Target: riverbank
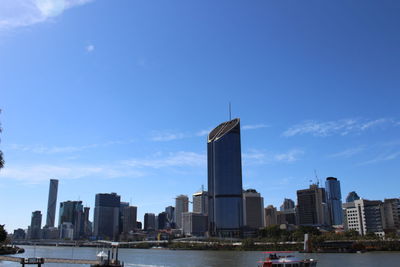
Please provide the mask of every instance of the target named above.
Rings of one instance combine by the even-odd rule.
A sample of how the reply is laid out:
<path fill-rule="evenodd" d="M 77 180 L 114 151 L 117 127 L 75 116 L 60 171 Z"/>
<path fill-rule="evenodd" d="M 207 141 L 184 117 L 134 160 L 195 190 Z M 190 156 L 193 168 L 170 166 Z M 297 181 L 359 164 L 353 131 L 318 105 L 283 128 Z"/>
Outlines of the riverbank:
<path fill-rule="evenodd" d="M 16 246 L 0 246 L 0 255 L 7 255 L 20 253 L 24 253 L 25 251 L 24 249 Z"/>
<path fill-rule="evenodd" d="M 210 242 L 188 241 L 174 241 L 155 243 L 142 242 L 134 243 L 120 243 L 119 248 L 143 249 L 156 249 L 179 250 L 199 250 L 222 251 L 303 251 L 303 242 L 256 242 L 250 239 L 247 239 L 240 242 L 218 242 L 214 241 Z M 373 251 L 400 251 L 400 241 L 396 240 L 389 241 L 377 240 L 353 240 L 339 241 L 311 242 L 309 252 L 314 253 L 351 253 Z M 102 243 L 78 243 L 67 243 L 63 242 L 57 243 L 44 243 L 38 242 L 35 245 L 44 246 L 71 247 L 108 247 L 110 244 Z M 18 245 L 34 245 L 28 243 L 23 244 L 19 243 Z"/>

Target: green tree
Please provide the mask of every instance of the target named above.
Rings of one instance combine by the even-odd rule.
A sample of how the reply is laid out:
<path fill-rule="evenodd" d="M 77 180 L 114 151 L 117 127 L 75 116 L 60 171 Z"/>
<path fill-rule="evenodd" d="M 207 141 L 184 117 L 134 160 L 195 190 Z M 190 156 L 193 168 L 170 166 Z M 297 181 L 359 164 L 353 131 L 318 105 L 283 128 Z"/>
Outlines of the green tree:
<path fill-rule="evenodd" d="M 4 230 L 4 225 L 0 225 L 0 243 L 2 243 L 6 240 L 7 236 L 7 233 L 5 229 Z"/>

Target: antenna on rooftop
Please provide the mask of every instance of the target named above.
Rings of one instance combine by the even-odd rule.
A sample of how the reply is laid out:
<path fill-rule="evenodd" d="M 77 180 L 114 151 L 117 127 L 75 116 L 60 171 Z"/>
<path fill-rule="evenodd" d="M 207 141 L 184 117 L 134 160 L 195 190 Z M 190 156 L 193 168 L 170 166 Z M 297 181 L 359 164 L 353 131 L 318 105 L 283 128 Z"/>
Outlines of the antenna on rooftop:
<path fill-rule="evenodd" d="M 319 186 L 319 181 L 316 170 L 314 168 L 314 172 L 317 186 Z"/>

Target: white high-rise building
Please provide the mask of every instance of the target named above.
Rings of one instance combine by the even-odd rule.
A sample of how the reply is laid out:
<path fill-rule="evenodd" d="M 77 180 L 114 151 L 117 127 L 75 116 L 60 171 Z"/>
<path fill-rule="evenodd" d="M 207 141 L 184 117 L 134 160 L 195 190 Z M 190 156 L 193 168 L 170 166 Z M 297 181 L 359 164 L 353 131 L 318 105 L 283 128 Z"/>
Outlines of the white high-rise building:
<path fill-rule="evenodd" d="M 361 235 L 366 235 L 369 231 L 378 235 L 384 235 L 383 228 L 383 221 L 384 223 L 383 214 L 383 206 L 382 201 L 376 200 L 374 201 L 361 199 L 348 203 L 344 203 L 343 207 L 345 210 L 345 225 L 346 229 L 350 230 L 352 229 L 357 231 Z"/>

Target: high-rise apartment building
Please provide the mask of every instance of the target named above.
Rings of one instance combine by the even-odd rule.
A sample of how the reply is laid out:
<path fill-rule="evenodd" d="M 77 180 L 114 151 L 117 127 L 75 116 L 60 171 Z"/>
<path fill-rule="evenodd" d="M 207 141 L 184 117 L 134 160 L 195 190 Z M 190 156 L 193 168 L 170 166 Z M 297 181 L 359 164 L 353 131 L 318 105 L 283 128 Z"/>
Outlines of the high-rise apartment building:
<path fill-rule="evenodd" d="M 263 227 L 265 223 L 264 222 L 264 201 L 260 194 L 254 189 L 249 189 L 243 192 L 243 210 L 244 214 L 243 216 L 244 222 L 244 226 L 254 229 L 258 229 Z"/>
<path fill-rule="evenodd" d="M 58 180 L 56 179 L 51 179 L 50 181 L 49 190 L 48 201 L 47 212 L 46 223 L 46 227 L 54 227 L 55 223 L 55 218 L 57 202 L 58 184 Z"/>
<path fill-rule="evenodd" d="M 209 229 L 210 236 L 240 236 L 243 226 L 242 178 L 240 120 L 237 118 L 232 120 L 222 123 L 210 132 L 208 136 L 207 150 L 208 166 L 208 185 L 209 207 L 208 211 Z"/>
<path fill-rule="evenodd" d="M 340 182 L 337 178 L 333 177 L 327 177 L 325 186 L 326 192 L 326 197 L 329 211 L 330 219 L 332 225 L 342 225 L 343 223 L 343 213 L 342 206 L 341 193 Z"/>
<path fill-rule="evenodd" d="M 320 187 L 316 184 L 312 184 L 309 189 L 299 190 L 297 191 L 298 207 L 297 206 L 298 213 L 299 225 L 318 226 L 325 226 L 330 224 L 329 219 L 329 211 L 328 207 L 326 203 L 326 198 L 325 189 Z"/>
<path fill-rule="evenodd" d="M 94 215 L 94 234 L 97 238 L 102 239 L 117 240 L 119 235 L 120 205 L 120 196 L 115 193 L 108 194 L 104 193 L 102 194 L 96 194 L 95 206 Z"/>
<path fill-rule="evenodd" d="M 180 195 L 176 197 L 175 202 L 175 220 L 177 230 L 182 228 L 182 213 L 190 211 L 189 210 L 189 201 L 187 196 L 185 195 Z"/>
<path fill-rule="evenodd" d="M 207 215 L 208 213 L 208 192 L 203 190 L 194 194 L 193 195 L 193 212 Z"/>
<path fill-rule="evenodd" d="M 41 230 L 42 216 L 41 211 L 36 211 L 32 212 L 32 213 L 30 229 L 30 239 L 41 239 Z"/>

